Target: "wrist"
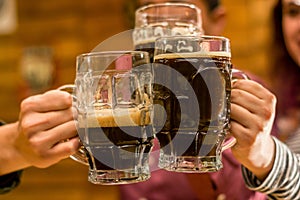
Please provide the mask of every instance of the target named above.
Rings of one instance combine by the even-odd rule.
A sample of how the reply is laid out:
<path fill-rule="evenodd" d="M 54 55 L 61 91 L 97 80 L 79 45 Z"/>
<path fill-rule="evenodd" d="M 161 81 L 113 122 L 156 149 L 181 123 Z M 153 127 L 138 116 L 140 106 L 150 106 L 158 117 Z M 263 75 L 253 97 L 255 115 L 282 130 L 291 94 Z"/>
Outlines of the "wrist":
<path fill-rule="evenodd" d="M 256 141 L 259 141 L 259 143 L 254 145 L 253 144 L 251 148 L 236 149 L 233 151 L 234 155 L 239 162 L 246 168 L 254 174 L 258 179 L 262 181 L 267 177 L 271 170 L 272 170 L 275 158 L 275 154 L 276 149 L 274 140 L 273 139 L 269 134 L 266 138 L 261 138 Z"/>
<path fill-rule="evenodd" d="M 276 147 L 275 148 L 275 143 L 272 137 L 270 136 L 269 136 L 263 140 L 262 141 L 259 148 L 255 148 L 254 150 L 257 150 L 255 154 L 255 159 L 254 159 L 250 161 L 248 166 L 244 166 L 247 168 L 261 181 L 263 181 L 268 175 L 272 169 L 274 164 Z"/>
<path fill-rule="evenodd" d="M 18 144 L 19 135 L 18 130 L 18 122 L 14 122 L 16 123 L 12 123 L 4 125 L 0 127 L 0 153 L 1 151 L 0 159 L 0 163 L 5 163 L 5 165 L 0 165 L 0 175 L 7 174 L 24 168 L 29 166 L 24 158 L 21 153 Z"/>

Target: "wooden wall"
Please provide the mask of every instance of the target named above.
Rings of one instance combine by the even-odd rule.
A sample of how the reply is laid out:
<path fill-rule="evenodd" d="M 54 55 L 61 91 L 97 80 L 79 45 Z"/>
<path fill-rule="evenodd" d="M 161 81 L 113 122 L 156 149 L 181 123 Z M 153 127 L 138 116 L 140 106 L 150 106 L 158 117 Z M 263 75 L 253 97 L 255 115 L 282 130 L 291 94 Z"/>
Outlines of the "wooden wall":
<path fill-rule="evenodd" d="M 270 44 L 272 39 L 271 28 L 271 11 L 276 0 L 241 0 L 237 1 L 231 0 L 222 0 L 227 10 L 228 23 L 223 34 L 231 39 L 233 62 L 236 67 L 250 72 L 263 78 L 268 83 L 270 79 L 268 74 L 269 66 L 268 61 L 271 59 L 267 56 L 270 50 Z"/>
<path fill-rule="evenodd" d="M 131 0 L 17 0 L 18 22 L 18 29 L 11 35 L 0 35 L 0 117 L 7 121 L 17 120 L 20 100 L 20 86 L 19 63 L 23 48 L 34 45 L 48 45 L 54 49 L 58 67 L 58 80 L 56 85 L 73 82 L 74 78 L 75 66 L 75 56 L 81 53 L 90 51 L 102 41 L 115 34 L 127 29 L 123 12 L 123 3 Z M 232 45 L 233 61 L 236 66 L 267 78 L 268 62 L 266 51 L 268 50 L 271 36 L 269 26 L 269 11 L 274 0 L 223 0 L 228 12 L 228 22 L 224 35 L 230 38 Z M 36 200 L 40 199 L 47 200 L 55 199 L 59 200 L 112 199 L 118 199 L 117 187 L 98 186 L 87 183 L 87 168 L 68 159 L 47 169 L 40 169 L 30 168 L 25 171 L 21 186 L 9 194 L 0 196 L 0 200 Z"/>
<path fill-rule="evenodd" d="M 66 159 L 58 164 L 52 166 L 46 169 L 42 169 L 30 168 L 23 172 L 21 184 L 14 190 L 9 193 L 0 196 L 0 200 L 119 200 L 119 195 L 118 186 L 109 186 L 95 185 L 87 181 L 88 171 L 88 167 L 78 163 L 70 159 Z"/>
<path fill-rule="evenodd" d="M 0 66 L 1 70 L 0 77 L 0 117 L 7 121 L 13 121 L 17 119 L 19 109 L 20 95 L 20 87 L 19 64 L 22 54 L 22 50 L 26 47 L 34 45 L 47 45 L 53 48 L 57 62 L 58 72 L 58 79 L 56 85 L 72 82 L 74 78 L 75 66 L 75 56 L 81 53 L 90 51 L 102 41 L 115 34 L 128 29 L 125 22 L 124 7 L 124 3 L 130 0 L 112 0 L 108 1 L 100 0 L 53 0 L 49 1 L 45 0 L 25 0 L 27 1 L 17 0 L 18 27 L 15 33 L 7 35 L 0 35 Z M 268 60 L 266 53 L 269 47 L 270 40 L 269 19 L 269 11 L 274 0 L 255 0 L 257 1 L 245 0 L 238 1 L 230 0 L 223 0 L 228 12 L 228 22 L 224 34 L 231 39 L 233 56 L 233 61 L 235 65 L 243 69 L 246 69 L 264 78 L 267 78 Z"/>
<path fill-rule="evenodd" d="M 53 48 L 58 69 L 58 81 L 56 85 L 73 82 L 75 69 L 75 58 L 78 54 L 91 51 L 96 45 L 110 36 L 127 29 L 126 25 L 124 25 L 123 6 L 123 0 L 111 0 L 107 1 L 101 0 L 27 0 L 17 0 L 18 27 L 15 33 L 8 35 L 0 35 L 0 66 L 1 70 L 0 77 L 0 117 L 7 121 L 13 121 L 17 119 L 20 99 L 18 94 L 20 89 L 19 63 L 21 58 L 23 49 L 29 46 L 47 45 Z"/>

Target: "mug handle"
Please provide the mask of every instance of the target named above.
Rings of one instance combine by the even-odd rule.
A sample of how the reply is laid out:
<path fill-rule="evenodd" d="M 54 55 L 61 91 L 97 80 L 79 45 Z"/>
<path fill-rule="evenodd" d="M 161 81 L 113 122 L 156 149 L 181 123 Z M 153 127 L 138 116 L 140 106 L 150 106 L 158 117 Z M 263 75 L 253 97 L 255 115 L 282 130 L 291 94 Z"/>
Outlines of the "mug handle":
<path fill-rule="evenodd" d="M 73 159 L 73 160 L 85 165 L 89 165 L 88 160 L 88 152 L 85 148 L 81 141 L 80 140 L 81 145 L 76 153 L 72 155 L 70 155 L 70 158 Z M 73 101 L 77 99 L 76 98 L 73 93 L 75 92 L 76 86 L 73 84 L 65 84 L 67 85 L 63 85 L 57 88 L 57 90 L 63 91 L 67 92 L 71 94 L 73 98 Z"/>
<path fill-rule="evenodd" d="M 232 69 L 232 81 L 236 81 L 238 79 L 250 80 L 250 78 L 247 74 L 240 70 L 236 69 Z M 224 144 L 222 146 L 221 152 L 225 151 L 225 150 L 230 148 L 236 144 L 236 138 L 232 137 L 231 138 L 224 142 Z"/>

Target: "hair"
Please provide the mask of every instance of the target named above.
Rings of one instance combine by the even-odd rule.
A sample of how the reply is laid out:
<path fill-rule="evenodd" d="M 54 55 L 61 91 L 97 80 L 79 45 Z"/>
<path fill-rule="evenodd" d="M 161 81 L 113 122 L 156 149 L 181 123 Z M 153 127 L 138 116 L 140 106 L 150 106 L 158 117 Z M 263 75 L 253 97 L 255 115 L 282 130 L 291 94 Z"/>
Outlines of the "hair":
<path fill-rule="evenodd" d="M 207 5 L 208 6 L 208 10 L 211 12 L 219 6 L 220 6 L 221 2 L 221 0 L 204 0 L 204 1 Z"/>
<path fill-rule="evenodd" d="M 277 109 L 278 115 L 285 115 L 289 110 L 294 109 L 299 109 L 300 101 L 300 87 L 300 68 L 292 58 L 288 52 L 287 48 L 285 44 L 284 39 L 282 25 L 283 12 L 282 5 L 282 0 L 278 0 L 278 2 L 275 6 L 273 12 L 273 33 L 274 37 L 273 44 L 273 48 L 271 48 L 271 54 L 273 62 L 271 66 L 271 74 L 273 82 L 273 90 L 276 95 L 278 100 Z"/>

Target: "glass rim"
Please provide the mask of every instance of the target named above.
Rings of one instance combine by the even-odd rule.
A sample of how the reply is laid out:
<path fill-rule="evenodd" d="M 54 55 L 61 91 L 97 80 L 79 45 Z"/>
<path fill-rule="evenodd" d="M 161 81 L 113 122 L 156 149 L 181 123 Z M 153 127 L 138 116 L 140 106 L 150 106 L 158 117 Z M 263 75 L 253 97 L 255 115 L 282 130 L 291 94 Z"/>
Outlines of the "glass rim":
<path fill-rule="evenodd" d="M 166 2 L 162 3 L 152 3 L 139 7 L 136 11 L 136 13 L 138 13 L 149 8 L 161 7 L 170 6 L 181 6 L 191 8 L 201 12 L 201 9 L 194 4 L 192 3 L 176 2 Z"/>
<path fill-rule="evenodd" d="M 222 53 L 223 56 L 228 57 L 231 59 L 232 57 L 230 45 L 230 39 L 226 37 L 222 36 L 208 35 L 190 36 L 184 35 L 179 35 L 177 36 L 164 36 L 158 37 L 155 41 L 155 51 L 160 48 L 158 48 L 156 47 L 156 43 L 160 43 L 171 42 L 178 40 L 186 40 L 184 39 L 190 40 L 194 42 L 200 43 L 204 42 L 204 43 L 208 42 L 208 43 L 212 42 L 216 42 L 221 44 L 222 48 L 221 48 L 217 50 L 210 51 L 204 50 L 198 51 L 186 52 L 183 54 L 197 54 L 203 52 L 211 52 L 211 55 L 215 55 L 217 53 L 220 57 L 220 53 Z M 172 52 L 179 55 L 183 53 L 177 52 Z M 154 52 L 154 56 L 155 58 L 155 54 Z M 166 53 L 161 53 L 164 54 Z"/>
<path fill-rule="evenodd" d="M 97 73 L 99 73 L 100 71 L 101 75 L 111 74 L 120 73 L 127 73 L 125 74 L 130 73 L 130 75 L 133 71 L 134 72 L 133 68 L 129 69 L 107 69 L 97 70 Z"/>
<path fill-rule="evenodd" d="M 93 52 L 83 53 L 76 56 L 77 59 L 81 58 L 92 57 L 101 57 L 109 56 L 126 55 L 142 55 L 142 54 L 149 57 L 149 53 L 147 51 L 131 50 L 123 50 L 125 51 L 119 50 L 121 51 L 101 51 Z"/>
<path fill-rule="evenodd" d="M 142 6 L 137 9 L 135 13 L 136 13 L 136 14 L 141 12 L 147 9 L 152 8 L 158 7 L 173 6 L 181 6 L 191 8 L 197 10 L 197 13 L 201 14 L 201 9 L 194 4 L 192 3 L 176 2 L 166 2 L 164 3 L 153 3 Z"/>
<path fill-rule="evenodd" d="M 165 39 L 170 39 L 185 38 L 189 38 L 194 39 L 192 38 L 199 39 L 210 39 L 214 40 L 212 39 L 220 40 L 228 42 L 230 42 L 230 39 L 226 37 L 222 36 L 214 35 L 178 35 L 174 36 L 161 36 L 155 39 L 155 41 L 157 41 Z"/>

